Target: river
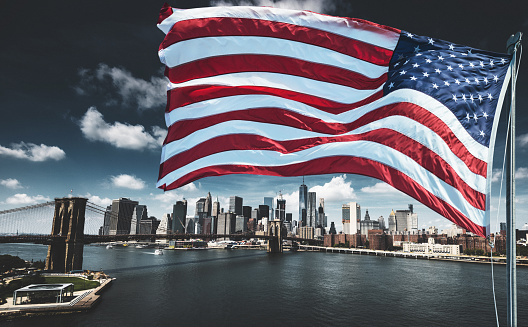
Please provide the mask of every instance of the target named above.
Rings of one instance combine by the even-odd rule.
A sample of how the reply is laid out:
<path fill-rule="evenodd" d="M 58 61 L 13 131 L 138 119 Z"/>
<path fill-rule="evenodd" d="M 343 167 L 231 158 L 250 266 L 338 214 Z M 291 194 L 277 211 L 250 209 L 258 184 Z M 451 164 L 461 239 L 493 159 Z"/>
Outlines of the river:
<path fill-rule="evenodd" d="M 153 255 L 154 249 L 138 249 L 131 247 L 116 247 L 109 249 L 99 246 L 85 246 L 84 269 L 102 270 L 117 278 L 112 286 L 104 292 L 100 303 L 90 313 L 21 319 L 2 323 L 2 326 L 253 326 L 432 326 L 469 326 L 474 325 L 491 326 L 496 325 L 492 290 L 490 265 L 483 264 L 311 252 L 289 252 L 271 255 L 259 250 L 231 250 L 165 251 L 163 256 Z M 47 246 L 28 244 L 0 244 L 0 254 L 17 255 L 26 260 L 44 260 Z M 518 326 L 528 326 L 528 268 L 518 267 Z M 506 326 L 506 277 L 505 266 L 494 265 L 495 283 L 500 321 L 501 325 Z"/>

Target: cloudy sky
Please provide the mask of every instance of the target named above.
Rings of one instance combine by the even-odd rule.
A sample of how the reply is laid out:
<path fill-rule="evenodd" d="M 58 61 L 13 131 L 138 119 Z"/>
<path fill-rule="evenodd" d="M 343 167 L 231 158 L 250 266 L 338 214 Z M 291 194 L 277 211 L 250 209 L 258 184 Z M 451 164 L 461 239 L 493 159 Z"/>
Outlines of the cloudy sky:
<path fill-rule="evenodd" d="M 166 132 L 164 116 L 166 82 L 157 52 L 164 35 L 156 26 L 159 11 L 164 1 L 61 1 L 39 2 L 31 1 L 4 1 L 0 3 L 0 111 L 0 211 L 43 202 L 71 194 L 88 198 L 94 203 L 105 206 L 118 197 L 128 197 L 148 206 L 149 214 L 161 218 L 163 213 L 170 212 L 173 203 L 185 197 L 189 202 L 189 213 L 193 214 L 195 201 L 209 192 L 227 208 L 228 196 L 236 195 L 244 197 L 244 205 L 259 206 L 265 196 L 276 196 L 281 191 L 287 201 L 287 211 L 298 215 L 298 190 L 303 178 L 290 178 L 238 175 L 205 178 L 175 191 L 165 192 L 155 188 L 160 158 L 161 144 Z M 276 1 L 268 0 L 244 1 L 173 1 L 167 2 L 173 7 L 184 8 L 218 5 L 249 4 L 308 10 L 333 15 L 360 18 L 412 32 L 496 52 L 505 52 L 505 43 L 511 33 L 528 30 L 528 5 L 521 1 L 505 4 L 495 1 L 468 2 L 442 1 L 442 9 L 417 1 L 359 1 L 305 0 Z M 433 225 L 441 229 L 449 226 L 450 222 L 411 198 L 374 179 L 353 175 L 336 174 L 305 177 L 305 184 L 320 197 L 324 197 L 329 219 L 341 230 L 341 204 L 354 201 L 361 205 L 363 216 L 367 208 L 371 218 L 387 217 L 392 209 L 405 209 L 412 203 L 419 217 L 420 229 Z M 526 108 L 528 103 L 528 64 L 524 63 L 519 74 L 517 106 L 517 227 L 528 223 L 528 133 Z M 503 109 L 495 153 L 491 221 L 494 232 L 497 220 L 504 221 L 504 201 L 499 201 L 500 174 L 504 150 L 506 118 Z"/>

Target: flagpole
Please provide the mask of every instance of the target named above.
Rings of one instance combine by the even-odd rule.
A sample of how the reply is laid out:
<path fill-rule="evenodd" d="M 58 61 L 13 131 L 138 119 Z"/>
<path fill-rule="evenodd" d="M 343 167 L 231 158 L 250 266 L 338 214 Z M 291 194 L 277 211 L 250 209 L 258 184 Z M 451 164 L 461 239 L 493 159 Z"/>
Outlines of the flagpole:
<path fill-rule="evenodd" d="M 516 101 L 515 97 L 516 89 L 517 61 L 517 50 L 520 44 L 522 33 L 518 32 L 508 39 L 507 46 L 508 53 L 513 55 L 512 61 L 511 82 L 511 94 L 510 119 L 508 132 L 507 159 L 507 183 L 506 206 L 507 240 L 507 314 L 508 326 L 517 326 L 517 299 L 516 266 L 516 233 L 515 210 L 515 111 Z"/>

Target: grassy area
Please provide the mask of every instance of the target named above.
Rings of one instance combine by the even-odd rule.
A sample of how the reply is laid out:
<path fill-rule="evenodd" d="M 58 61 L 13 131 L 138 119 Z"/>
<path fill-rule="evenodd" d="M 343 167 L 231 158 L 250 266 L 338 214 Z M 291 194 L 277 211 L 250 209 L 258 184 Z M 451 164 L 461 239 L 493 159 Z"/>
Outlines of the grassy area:
<path fill-rule="evenodd" d="M 74 283 L 74 291 L 78 291 L 97 287 L 101 284 L 97 281 L 87 280 L 77 277 L 69 277 L 49 276 L 44 277 L 46 284 L 57 284 Z"/>

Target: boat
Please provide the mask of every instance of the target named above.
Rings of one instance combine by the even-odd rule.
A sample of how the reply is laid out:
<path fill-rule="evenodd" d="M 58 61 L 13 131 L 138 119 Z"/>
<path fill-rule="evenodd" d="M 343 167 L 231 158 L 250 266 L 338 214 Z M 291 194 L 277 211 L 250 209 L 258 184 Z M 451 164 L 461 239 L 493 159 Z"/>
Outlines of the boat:
<path fill-rule="evenodd" d="M 146 244 L 139 244 L 134 248 L 146 248 L 149 246 Z"/>
<path fill-rule="evenodd" d="M 112 244 L 108 244 L 106 247 L 106 249 L 110 249 L 114 247 L 113 246 Z"/>
<path fill-rule="evenodd" d="M 156 255 L 163 255 L 163 250 L 161 249 L 156 249 L 154 253 Z"/>
<path fill-rule="evenodd" d="M 232 241 L 217 241 L 219 242 L 213 241 L 211 241 L 207 243 L 207 247 L 209 248 L 220 249 L 230 249 L 234 247 L 235 244 L 236 246 L 236 242 Z"/>

